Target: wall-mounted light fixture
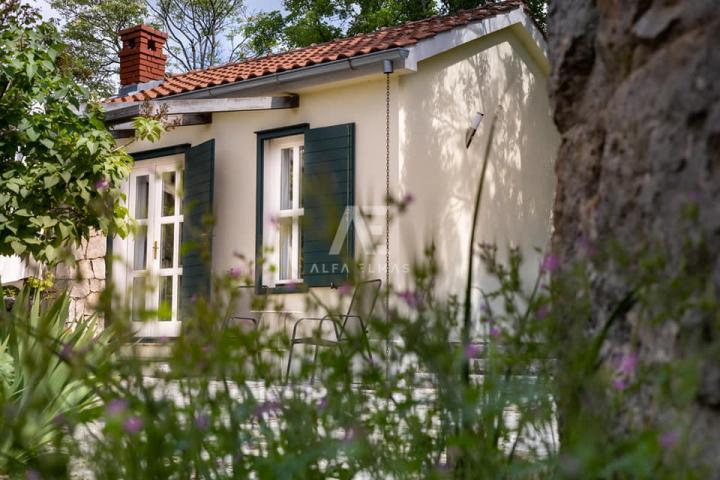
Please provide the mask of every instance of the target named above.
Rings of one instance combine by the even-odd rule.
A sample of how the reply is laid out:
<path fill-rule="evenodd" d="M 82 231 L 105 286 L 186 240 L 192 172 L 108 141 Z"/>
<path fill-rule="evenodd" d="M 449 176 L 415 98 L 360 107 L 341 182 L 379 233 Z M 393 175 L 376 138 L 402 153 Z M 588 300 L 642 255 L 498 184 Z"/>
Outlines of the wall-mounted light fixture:
<path fill-rule="evenodd" d="M 465 141 L 466 145 L 466 149 L 469 147 L 478 128 L 481 122 L 484 115 L 483 113 L 477 112 L 472 121 L 471 126 L 467 129 Z"/>

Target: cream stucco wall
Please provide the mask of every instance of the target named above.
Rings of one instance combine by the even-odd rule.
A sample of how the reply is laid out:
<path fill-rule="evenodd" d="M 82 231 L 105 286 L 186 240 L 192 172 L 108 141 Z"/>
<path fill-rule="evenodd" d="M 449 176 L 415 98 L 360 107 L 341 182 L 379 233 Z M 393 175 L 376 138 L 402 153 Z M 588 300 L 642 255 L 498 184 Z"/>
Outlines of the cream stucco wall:
<path fill-rule="evenodd" d="M 487 141 L 491 142 L 488 167 L 478 224 L 478 240 L 495 243 L 500 247 L 512 245 L 521 247 L 529 260 L 524 275 L 529 283 L 533 281 L 539 259 L 533 248 L 545 248 L 550 237 L 552 208 L 555 186 L 553 161 L 560 138 L 551 119 L 545 74 L 512 29 L 505 29 L 421 62 L 416 74 L 400 77 L 400 98 L 399 179 L 400 189 L 413 195 L 417 202 L 399 222 L 403 247 L 398 261 L 411 262 L 431 240 L 435 241 L 443 280 L 440 287 L 461 294 L 467 273 L 468 248 L 474 202 Z M 464 148 L 465 132 L 476 112 L 483 112 L 485 116 L 470 148 Z M 475 285 L 492 289 L 492 283 L 481 272 Z M 493 138 L 488 137 L 494 117 L 496 122 Z"/>
<path fill-rule="evenodd" d="M 404 269 L 432 238 L 436 241 L 445 279 L 443 287 L 454 290 L 462 285 L 474 191 L 477 183 L 490 119 L 496 112 L 498 117 L 480 222 L 480 239 L 502 243 L 512 242 L 527 248 L 545 246 L 550 230 L 550 214 L 554 191 L 552 160 L 559 139 L 550 117 L 544 74 L 512 31 L 504 30 L 419 63 L 416 73 L 393 76 L 391 84 L 391 183 L 395 196 L 411 193 L 417 200 L 393 226 L 391 250 L 395 282 L 404 283 L 407 279 Z M 212 138 L 216 139 L 214 206 L 216 225 L 213 240 L 213 270 L 218 274 L 237 264 L 236 252 L 253 259 L 255 248 L 256 131 L 308 122 L 312 128 L 352 122 L 356 124 L 356 201 L 361 206 L 383 205 L 385 187 L 385 81 L 382 75 L 299 92 L 299 109 L 214 114 L 212 124 L 179 128 L 166 134 L 158 143 L 132 145 L 132 152 L 185 143 L 195 145 Z M 465 130 L 475 111 L 485 112 L 486 117 L 470 150 L 466 151 L 463 144 Z M 372 277 L 384 278 L 384 257 L 378 257 L 367 267 Z M 300 294 L 283 296 L 287 309 L 301 310 L 304 303 Z"/>

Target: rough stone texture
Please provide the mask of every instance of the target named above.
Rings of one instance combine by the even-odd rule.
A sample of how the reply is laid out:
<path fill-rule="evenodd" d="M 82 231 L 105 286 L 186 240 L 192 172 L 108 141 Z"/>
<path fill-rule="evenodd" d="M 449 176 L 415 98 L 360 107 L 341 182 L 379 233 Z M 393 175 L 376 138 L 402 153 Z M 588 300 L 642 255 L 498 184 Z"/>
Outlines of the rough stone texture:
<path fill-rule="evenodd" d="M 76 260 L 75 265 L 59 264 L 55 269 L 56 281 L 59 288 L 66 288 L 69 292 L 71 299 L 68 322 L 70 326 L 79 319 L 96 313 L 103 314 L 97 311 L 101 293 L 104 289 L 106 273 L 105 269 L 106 237 L 95 231 L 88 241 L 83 241 L 80 247 L 73 251 Z"/>
<path fill-rule="evenodd" d="M 646 242 L 660 244 L 674 259 L 688 231 L 680 213 L 690 200 L 699 206 L 700 223 L 710 252 L 716 252 L 709 261 L 716 289 L 720 288 L 720 186 L 720 12 L 717 0 L 641 0 L 633 3 L 614 0 L 554 0 L 549 5 L 549 39 L 552 68 L 551 87 L 555 120 L 563 139 L 556 166 L 558 181 L 554 218 L 553 250 L 565 259 L 577 258 L 588 240 L 600 243 L 610 238 L 618 240 L 629 250 L 641 249 Z M 630 314 L 609 337 L 610 348 L 620 351 L 637 348 L 642 362 L 671 361 L 705 342 L 717 341 L 711 327 L 709 333 L 682 339 L 676 323 L 636 328 Z M 720 359 L 709 357 L 700 374 L 700 392 L 693 405 L 694 427 L 688 438 L 715 472 L 720 472 Z M 623 272 L 598 270 L 593 295 L 594 322 L 601 322 L 610 305 L 629 289 Z M 634 398 L 628 401 L 629 411 L 642 412 L 646 421 L 662 423 L 664 413 L 655 411 L 650 398 Z M 628 418 L 617 418 L 618 427 L 627 424 Z"/>

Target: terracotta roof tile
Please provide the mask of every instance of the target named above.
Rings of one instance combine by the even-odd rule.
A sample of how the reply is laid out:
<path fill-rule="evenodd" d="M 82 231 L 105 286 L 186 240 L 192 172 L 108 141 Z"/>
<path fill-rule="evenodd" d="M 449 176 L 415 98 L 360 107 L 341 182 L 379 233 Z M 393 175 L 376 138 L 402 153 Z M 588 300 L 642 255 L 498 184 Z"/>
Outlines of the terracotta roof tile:
<path fill-rule="evenodd" d="M 394 27 L 386 27 L 371 33 L 358 35 L 325 43 L 234 63 L 169 76 L 159 85 L 127 96 L 110 99 L 111 103 L 149 100 L 223 84 L 236 82 L 281 72 L 385 50 L 413 45 L 422 40 L 463 25 L 484 19 L 522 7 L 522 0 L 507 0 L 442 17 L 436 16 Z"/>

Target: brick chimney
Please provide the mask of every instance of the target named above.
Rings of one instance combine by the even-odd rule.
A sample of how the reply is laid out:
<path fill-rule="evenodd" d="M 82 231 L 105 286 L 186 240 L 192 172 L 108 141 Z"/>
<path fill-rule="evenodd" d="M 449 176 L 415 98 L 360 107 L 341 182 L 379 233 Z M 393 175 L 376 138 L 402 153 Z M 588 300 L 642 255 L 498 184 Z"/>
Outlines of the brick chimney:
<path fill-rule="evenodd" d="M 121 87 L 125 87 L 157 80 L 162 80 L 164 76 L 167 57 L 163 54 L 163 47 L 168 36 L 167 34 L 144 24 L 141 24 L 118 32 L 123 46 L 119 53 L 120 61 L 120 81 Z"/>

